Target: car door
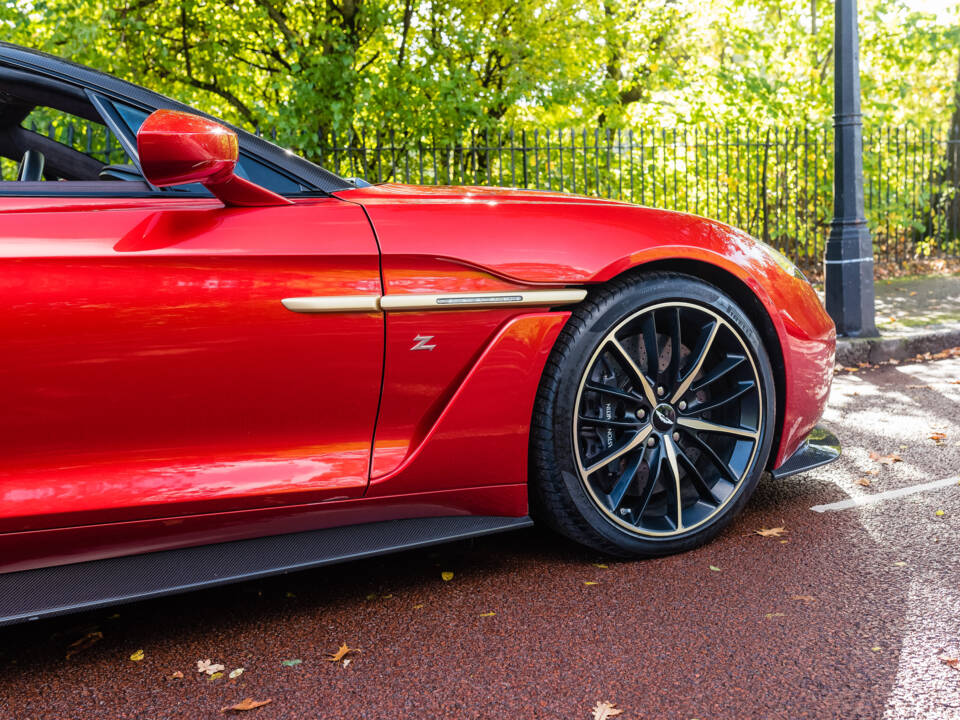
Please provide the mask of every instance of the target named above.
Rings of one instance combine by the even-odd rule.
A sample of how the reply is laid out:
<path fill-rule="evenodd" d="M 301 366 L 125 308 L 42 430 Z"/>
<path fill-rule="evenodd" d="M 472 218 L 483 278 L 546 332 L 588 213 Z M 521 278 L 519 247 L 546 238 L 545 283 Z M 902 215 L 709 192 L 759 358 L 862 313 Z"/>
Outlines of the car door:
<path fill-rule="evenodd" d="M 0 107 L 0 122 L 19 118 L 17 128 L 0 126 L 0 153 L 6 158 L 0 192 L 0 325 L 4 351 L 0 364 L 0 534 L 164 519 L 169 527 L 188 515 L 208 517 L 208 526 L 244 524 L 244 511 L 260 508 L 309 508 L 321 502 L 362 496 L 367 483 L 383 363 L 383 319 L 375 304 L 363 301 L 381 294 L 377 243 L 361 207 L 330 197 L 301 198 L 283 207 L 227 208 L 214 198 L 157 191 L 144 183 L 83 177 L 85 153 L 102 169 L 117 159 L 87 153 L 74 141 L 71 154 L 55 146 L 59 130 L 36 130 L 36 146 L 60 165 L 48 165 L 48 179 L 18 182 L 10 178 L 18 150 L 33 140 L 27 119 Z M 302 296 L 359 299 L 353 308 L 319 314 L 292 313 L 281 301 Z M 73 97 L 63 108 L 89 120 L 97 116 Z M 56 106 L 48 86 L 43 97 Z"/>

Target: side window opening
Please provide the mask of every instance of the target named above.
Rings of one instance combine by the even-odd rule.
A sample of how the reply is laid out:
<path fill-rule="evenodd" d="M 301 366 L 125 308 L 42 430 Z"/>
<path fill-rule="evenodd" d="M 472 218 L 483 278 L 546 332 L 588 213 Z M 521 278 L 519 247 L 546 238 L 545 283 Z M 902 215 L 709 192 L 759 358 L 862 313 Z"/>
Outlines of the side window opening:
<path fill-rule="evenodd" d="M 150 112 L 120 101 L 94 97 L 95 102 L 80 88 L 22 71 L 0 67 L 0 192 L 18 192 L 18 182 L 43 183 L 81 182 L 84 192 L 111 192 L 108 185 L 99 186 L 104 181 L 119 181 L 124 184 L 115 189 L 123 194 L 149 192 L 151 188 L 140 174 L 135 157 L 128 156 L 125 146 L 135 153 L 135 135 Z M 236 174 L 280 194 L 296 194 L 310 190 L 296 179 L 251 155 L 241 144 Z M 198 184 L 159 189 L 163 194 L 188 194 L 210 196 L 209 192 Z M 49 191 L 70 191 L 68 186 L 49 184 Z M 31 185 L 31 191 L 39 190 L 43 186 Z M 109 115 L 107 123 L 101 115 L 101 111 Z M 111 109 L 100 107 L 105 102 Z M 115 128 L 120 138 L 110 130 Z"/>
<path fill-rule="evenodd" d="M 18 97 L 5 88 L 0 88 L 0 171 L 3 181 L 97 181 L 103 179 L 102 171 L 113 164 L 128 165 L 132 161 L 105 124 L 90 119 L 98 117 L 91 105 L 80 103 L 76 97 L 65 97 L 63 103 L 58 103 L 58 95 L 53 91 L 25 93 L 25 97 Z"/>

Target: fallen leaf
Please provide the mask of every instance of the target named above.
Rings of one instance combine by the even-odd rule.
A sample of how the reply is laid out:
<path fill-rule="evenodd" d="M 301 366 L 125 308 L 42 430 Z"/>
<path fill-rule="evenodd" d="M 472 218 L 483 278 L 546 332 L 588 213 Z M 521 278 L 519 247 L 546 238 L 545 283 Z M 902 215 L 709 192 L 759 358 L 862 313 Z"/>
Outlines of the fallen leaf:
<path fill-rule="evenodd" d="M 881 455 L 875 452 L 871 452 L 869 456 L 871 460 L 873 460 L 882 465 L 892 465 L 897 462 L 902 462 L 902 458 L 897 453 L 893 453 L 886 455 Z"/>
<path fill-rule="evenodd" d="M 424 604 L 420 603 L 422 604 L 417 604 L 413 606 L 413 609 L 422 609 L 424 606 Z"/>
<path fill-rule="evenodd" d="M 65 659 L 69 659 L 73 656 L 86 649 L 103 639 L 103 633 L 100 631 L 94 631 L 88 633 L 83 637 L 70 644 L 66 654 Z"/>
<path fill-rule="evenodd" d="M 349 648 L 346 643 L 342 643 L 338 650 L 334 653 L 328 655 L 327 660 L 334 663 L 339 662 L 350 653 L 356 653 L 361 651 L 359 649 Z"/>
<path fill-rule="evenodd" d="M 873 650 L 871 651 L 878 652 L 882 650 L 882 648 L 878 646 L 875 646 L 870 649 Z"/>
<path fill-rule="evenodd" d="M 594 567 L 596 567 L 600 569 L 608 569 L 608 565 L 600 563 L 593 563 Z"/>
<path fill-rule="evenodd" d="M 960 380 L 952 380 L 954 381 L 949 381 L 950 384 L 956 384 L 960 385 Z"/>
<path fill-rule="evenodd" d="M 942 432 L 933 432 L 929 437 L 929 439 L 934 440 L 938 445 L 943 443 L 946 438 L 946 433 Z"/>
<path fill-rule="evenodd" d="M 871 480 L 867 478 L 861 478 L 857 480 L 856 481 L 857 484 L 865 487 L 869 487 L 871 484 Z"/>
<path fill-rule="evenodd" d="M 453 579 L 454 575 L 454 573 L 450 571 L 444 571 L 441 573 L 441 577 L 443 581 L 449 581 Z"/>
<path fill-rule="evenodd" d="M 773 613 L 766 613 L 765 615 L 766 619 L 770 619 L 778 617 L 785 617 L 785 613 L 775 612 Z"/>
<path fill-rule="evenodd" d="M 945 511 L 941 509 L 938 509 L 935 513 L 935 514 L 937 517 L 941 517 L 945 515 Z"/>
<path fill-rule="evenodd" d="M 221 712 L 240 712 L 253 710 L 268 704 L 272 702 L 272 699 L 268 699 L 260 701 L 252 698 L 247 698 L 231 706 L 221 708 Z"/>
<path fill-rule="evenodd" d="M 600 584 L 598 582 L 594 581 L 584 581 L 584 585 L 589 586 Z"/>
<path fill-rule="evenodd" d="M 879 475 L 879 470 L 875 469 L 864 470 L 864 474 L 874 476 Z"/>
<path fill-rule="evenodd" d="M 303 662 L 302 659 L 288 659 L 281 662 L 282 665 L 288 667 L 294 667 L 299 665 Z"/>
<path fill-rule="evenodd" d="M 223 677 L 224 673 L 222 672 L 216 672 L 214 673 L 208 677 L 208 682 L 212 682 L 222 677 Z"/>
<path fill-rule="evenodd" d="M 237 668 L 232 671 L 228 674 L 229 679 L 234 679 L 238 677 L 243 674 L 245 668 Z"/>
<path fill-rule="evenodd" d="M 211 675 L 224 670 L 225 666 L 221 664 L 211 663 L 213 662 L 209 659 L 197 661 L 197 672 L 205 673 Z"/>
<path fill-rule="evenodd" d="M 915 296 L 917 295 L 917 291 L 911 291 L 909 294 L 909 296 Z"/>
<path fill-rule="evenodd" d="M 179 671 L 174 671 L 169 677 L 169 679 L 173 680 L 178 679 L 183 679 L 184 676 L 183 672 L 178 670 Z"/>
<path fill-rule="evenodd" d="M 603 702 L 598 701 L 596 705 L 593 709 L 593 716 L 592 720 L 607 720 L 612 717 L 617 716 L 623 713 L 623 709 L 617 709 L 615 703 Z"/>
<path fill-rule="evenodd" d="M 372 594 L 368 594 L 365 599 L 368 600 L 372 600 L 376 599 L 377 596 L 376 593 L 370 593 Z"/>
<path fill-rule="evenodd" d="M 816 601 L 815 597 L 807 595 L 795 595 L 791 597 L 793 600 L 800 601 L 804 602 L 805 604 L 809 604 Z"/>
<path fill-rule="evenodd" d="M 960 670 L 960 658 L 954 658 L 946 656 L 940 658 L 941 662 L 955 669 Z"/>
<path fill-rule="evenodd" d="M 480 617 L 491 617 L 496 615 L 496 613 L 494 612 L 485 612 L 480 614 Z"/>
<path fill-rule="evenodd" d="M 721 572 L 721 568 L 718 567 L 713 565 L 709 565 L 709 570 L 716 572 Z"/>
<path fill-rule="evenodd" d="M 349 658 L 345 658 L 342 663 L 342 667 L 346 667 L 353 661 Z"/>
<path fill-rule="evenodd" d="M 387 595 L 383 595 L 381 599 L 391 599 L 393 596 L 393 594 L 385 594 Z"/>
<path fill-rule="evenodd" d="M 768 528 L 762 528 L 759 530 L 754 531 L 754 533 L 763 537 L 779 537 L 784 534 L 788 532 L 785 528 L 781 526 L 782 527 Z"/>
<path fill-rule="evenodd" d="M 904 561 L 898 561 L 893 563 L 894 566 L 899 567 L 903 567 L 907 565 L 908 564 Z"/>
<path fill-rule="evenodd" d="M 142 661 L 144 658 L 144 651 L 141 649 L 136 651 L 128 658 L 132 661 Z"/>

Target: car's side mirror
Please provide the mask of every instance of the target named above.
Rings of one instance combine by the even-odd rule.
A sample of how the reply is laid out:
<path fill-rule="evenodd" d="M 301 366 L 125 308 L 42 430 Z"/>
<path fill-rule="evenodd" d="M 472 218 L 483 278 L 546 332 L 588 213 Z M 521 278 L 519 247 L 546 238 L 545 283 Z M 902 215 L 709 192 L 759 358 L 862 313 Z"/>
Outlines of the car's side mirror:
<path fill-rule="evenodd" d="M 290 204 L 291 200 L 236 175 L 234 171 L 238 158 L 238 142 L 236 134 L 226 127 L 206 118 L 184 112 L 162 109 L 154 112 L 144 121 L 137 134 L 137 142 L 140 165 L 146 180 L 157 187 L 163 187 L 200 182 L 227 206 L 257 206 Z"/>

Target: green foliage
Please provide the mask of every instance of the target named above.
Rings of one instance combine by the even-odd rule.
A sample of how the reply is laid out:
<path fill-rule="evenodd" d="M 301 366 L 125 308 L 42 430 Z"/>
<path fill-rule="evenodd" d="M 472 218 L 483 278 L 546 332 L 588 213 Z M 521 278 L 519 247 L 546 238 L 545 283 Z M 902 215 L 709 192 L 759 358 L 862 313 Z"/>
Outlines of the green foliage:
<path fill-rule="evenodd" d="M 775 124 L 828 122 L 832 112 L 832 3 L 827 0 L 715 0 L 701 4 L 667 0 L 483 0 L 15 0 L 0 9 L 6 39 L 59 54 L 146 85 L 244 126 L 276 129 L 279 142 L 316 158 L 331 141 L 390 134 L 409 146 L 436 136 L 443 141 L 500 128 L 638 127 L 704 123 Z M 878 123 L 943 124 L 951 112 L 960 29 L 908 8 L 904 0 L 861 1 L 861 47 L 865 118 Z"/>

